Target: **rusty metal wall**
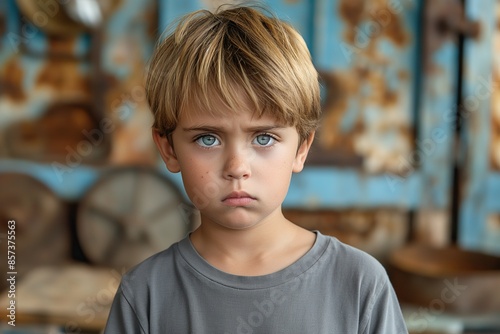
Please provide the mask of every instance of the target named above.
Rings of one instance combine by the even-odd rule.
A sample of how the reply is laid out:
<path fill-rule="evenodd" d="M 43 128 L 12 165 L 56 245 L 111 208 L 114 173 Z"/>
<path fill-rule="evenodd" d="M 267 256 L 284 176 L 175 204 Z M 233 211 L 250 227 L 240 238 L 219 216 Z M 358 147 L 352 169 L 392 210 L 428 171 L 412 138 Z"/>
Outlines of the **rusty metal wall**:
<path fill-rule="evenodd" d="M 414 139 L 413 126 L 414 122 L 413 105 L 415 96 L 416 54 L 418 39 L 416 29 L 419 7 L 409 1 L 318 1 L 315 13 L 319 32 L 314 41 L 314 55 L 326 88 L 323 123 L 318 136 L 318 148 L 311 157 L 312 162 L 327 162 L 355 167 L 370 174 L 388 172 L 401 173 L 401 158 L 409 155 L 413 147 Z"/>
<path fill-rule="evenodd" d="M 16 268 L 19 280 L 36 266 L 61 264 L 84 256 L 77 252 L 78 244 L 72 230 L 75 225 L 72 202 L 78 202 L 86 191 L 104 171 L 113 166 L 135 164 L 156 165 L 157 155 L 150 136 L 151 116 L 146 103 L 143 84 L 146 65 L 156 39 L 158 10 L 156 1 L 111 0 L 105 23 L 93 31 L 73 22 L 62 25 L 58 20 L 64 12 L 58 1 L 9 0 L 0 2 L 0 219 L 0 254 L 6 256 L 7 221 L 13 219 L 17 221 L 16 239 L 19 264 Z M 3 271 L 7 271 L 5 262 L 0 264 Z M 2 281 L 0 290 L 6 286 Z"/>
<path fill-rule="evenodd" d="M 450 223 L 451 170 L 456 158 L 453 114 L 456 108 L 458 40 L 452 33 L 433 30 L 440 15 L 453 16 L 446 1 L 387 0 L 367 1 L 327 0 L 301 1 L 272 0 L 264 2 L 281 18 L 291 22 L 305 38 L 323 81 L 324 119 L 306 169 L 294 177 L 284 206 L 288 208 L 335 210 L 355 209 L 360 211 L 383 207 L 415 212 L 423 235 L 433 235 L 433 226 L 439 225 L 439 231 L 446 231 Z M 0 171 L 22 171 L 43 181 L 62 198 L 76 201 L 97 178 L 102 168 L 117 165 L 139 164 L 156 165 L 157 158 L 149 133 L 151 118 L 145 101 L 142 83 L 144 69 L 158 31 L 186 12 L 203 7 L 213 9 L 222 3 L 216 0 L 159 1 L 138 2 L 130 0 L 112 1 L 112 14 L 100 34 L 87 33 L 60 37 L 48 36 L 42 28 L 29 23 L 35 16 L 19 11 L 16 0 L 0 2 L 0 29 L 2 33 L 0 54 Z M 469 178 L 464 183 L 461 217 L 471 217 L 474 212 L 485 211 L 471 223 L 461 223 L 463 232 L 478 240 L 488 212 L 471 203 L 483 202 L 496 208 L 497 181 L 481 183 L 488 189 L 482 197 L 467 195 L 468 189 L 481 189 Z M 480 161 L 486 154 L 490 169 L 472 173 L 476 175 L 498 171 L 498 109 L 493 102 L 487 123 L 490 144 L 486 152 L 474 143 L 466 152 L 479 151 L 470 161 Z M 50 12 L 40 12 L 37 17 L 40 22 L 40 17 L 50 18 Z M 481 38 L 481 45 L 488 43 L 488 39 Z M 472 55 L 471 62 L 479 60 Z"/>
<path fill-rule="evenodd" d="M 21 0 L 2 1 L 0 23 L 5 27 L 1 36 L 0 61 L 0 170 L 17 170 L 33 175 L 51 187 L 63 198 L 76 201 L 88 186 L 98 177 L 99 169 L 119 165 L 140 164 L 154 166 L 157 162 L 157 155 L 149 133 L 152 119 L 146 102 L 143 83 L 146 64 L 156 39 L 158 27 L 158 10 L 156 1 L 109 0 L 105 23 L 95 30 L 68 25 L 68 29 L 57 27 L 57 19 L 63 11 L 56 0 L 37 1 Z"/>

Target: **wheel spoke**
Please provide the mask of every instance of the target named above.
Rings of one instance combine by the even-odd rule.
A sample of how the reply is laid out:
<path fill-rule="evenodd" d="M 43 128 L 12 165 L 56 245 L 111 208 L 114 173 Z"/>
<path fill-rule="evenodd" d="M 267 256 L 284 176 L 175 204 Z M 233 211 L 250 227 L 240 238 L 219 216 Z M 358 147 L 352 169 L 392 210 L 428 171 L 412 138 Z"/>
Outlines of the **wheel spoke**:
<path fill-rule="evenodd" d="M 104 263 L 109 264 L 113 263 L 113 260 L 117 254 L 120 243 L 122 243 L 124 238 L 124 229 L 120 227 L 119 231 L 112 240 L 111 239 L 103 252 L 102 251 L 101 259 L 99 259 L 104 261 Z"/>
<path fill-rule="evenodd" d="M 100 207 L 94 205 L 87 208 L 88 212 L 106 219 L 105 220 L 109 223 L 114 223 L 118 224 L 122 221 L 122 217 L 112 212 L 111 211 L 111 210 Z"/>

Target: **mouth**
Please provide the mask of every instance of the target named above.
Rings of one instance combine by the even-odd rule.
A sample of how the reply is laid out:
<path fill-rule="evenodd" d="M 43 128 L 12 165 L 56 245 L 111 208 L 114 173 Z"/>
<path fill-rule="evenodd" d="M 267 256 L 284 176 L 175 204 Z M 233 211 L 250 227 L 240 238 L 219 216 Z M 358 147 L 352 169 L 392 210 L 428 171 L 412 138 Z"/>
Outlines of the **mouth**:
<path fill-rule="evenodd" d="M 239 191 L 235 191 L 233 192 L 232 192 L 222 200 L 222 203 L 229 206 L 246 206 L 250 204 L 257 199 L 253 197 L 252 196 L 245 192 Z"/>

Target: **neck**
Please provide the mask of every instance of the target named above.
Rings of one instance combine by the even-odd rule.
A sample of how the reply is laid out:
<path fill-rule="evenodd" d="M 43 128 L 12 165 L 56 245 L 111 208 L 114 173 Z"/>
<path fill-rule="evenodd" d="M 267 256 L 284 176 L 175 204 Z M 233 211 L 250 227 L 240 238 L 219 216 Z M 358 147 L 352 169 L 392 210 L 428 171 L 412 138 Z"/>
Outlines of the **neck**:
<path fill-rule="evenodd" d="M 199 228 L 191 234 L 191 239 L 195 247 L 202 256 L 209 258 L 213 256 L 220 258 L 239 260 L 254 259 L 265 257 L 267 253 L 271 253 L 282 245 L 288 243 L 289 239 L 294 237 L 295 231 L 295 226 L 283 216 L 280 210 L 279 214 L 275 214 L 257 225 L 243 229 L 231 229 L 203 219 Z"/>
<path fill-rule="evenodd" d="M 197 251 L 208 263 L 222 271 L 233 274 L 247 276 L 263 275 L 275 272 L 286 267 L 294 262 L 308 251 L 313 245 L 315 238 L 314 234 L 297 226 L 286 219 L 279 210 L 254 226 L 243 229 L 231 229 L 220 225 L 202 217 L 202 224 L 190 237 L 194 247 Z"/>

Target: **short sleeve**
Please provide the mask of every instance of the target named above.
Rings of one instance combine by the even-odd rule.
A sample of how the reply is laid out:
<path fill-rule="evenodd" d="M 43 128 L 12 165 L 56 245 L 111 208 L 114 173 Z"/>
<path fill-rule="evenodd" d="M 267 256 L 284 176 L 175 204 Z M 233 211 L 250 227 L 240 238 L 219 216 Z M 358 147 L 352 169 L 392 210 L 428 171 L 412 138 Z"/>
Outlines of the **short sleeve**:
<path fill-rule="evenodd" d="M 387 278 L 385 281 L 378 294 L 371 300 L 366 317 L 361 333 L 366 334 L 378 334 L 382 333 L 387 334 L 409 334 L 403 317 L 400 306 L 392 286 Z"/>
<path fill-rule="evenodd" d="M 138 318 L 133 308 L 124 293 L 121 284 L 114 298 L 104 332 L 104 334 L 132 334 L 141 333 L 146 334 L 140 323 Z"/>

